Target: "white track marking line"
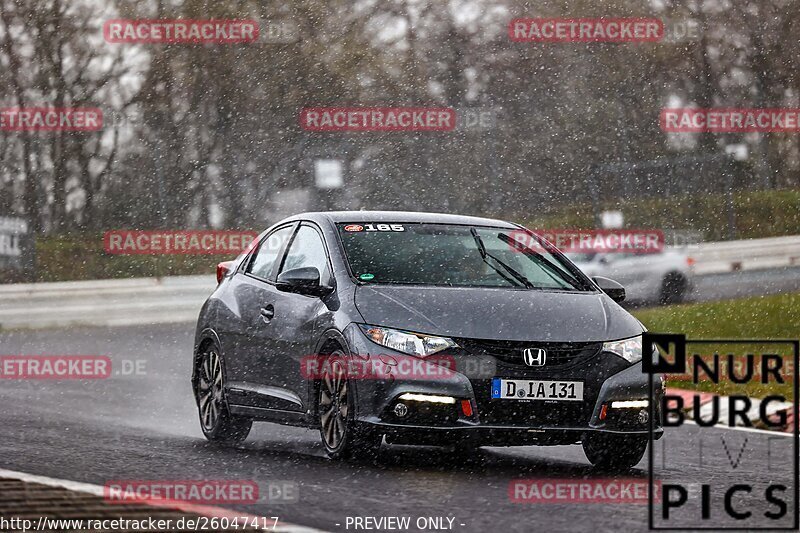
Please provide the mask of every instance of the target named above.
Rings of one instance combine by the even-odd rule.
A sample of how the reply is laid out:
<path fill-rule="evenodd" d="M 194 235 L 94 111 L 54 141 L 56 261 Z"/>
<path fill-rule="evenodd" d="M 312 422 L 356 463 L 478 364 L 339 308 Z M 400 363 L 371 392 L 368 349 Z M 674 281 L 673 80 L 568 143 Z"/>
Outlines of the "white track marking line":
<path fill-rule="evenodd" d="M 91 494 L 100 497 L 104 497 L 104 486 L 60 479 L 4 469 L 0 468 L 0 478 L 7 478 L 80 492 Z M 143 503 L 156 507 L 165 507 L 193 514 L 222 518 L 246 517 L 250 520 L 256 520 L 258 524 L 263 517 L 226 508 L 178 502 L 161 503 L 156 501 L 149 501 Z M 279 521 L 276 527 L 268 526 L 265 530 L 280 533 L 323 533 L 325 531 Z"/>
<path fill-rule="evenodd" d="M 794 437 L 794 433 L 788 433 L 780 431 L 775 431 L 739 426 L 716 425 L 712 427 L 715 429 L 723 429 L 758 433 L 770 436 Z M 683 424 L 688 424 L 697 425 L 695 421 L 686 419 Z"/>

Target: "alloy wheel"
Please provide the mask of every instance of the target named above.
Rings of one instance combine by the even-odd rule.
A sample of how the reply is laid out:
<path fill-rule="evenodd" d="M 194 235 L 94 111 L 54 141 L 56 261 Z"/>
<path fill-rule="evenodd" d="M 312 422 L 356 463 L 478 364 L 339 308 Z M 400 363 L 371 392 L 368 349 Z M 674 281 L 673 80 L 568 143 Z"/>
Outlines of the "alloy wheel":
<path fill-rule="evenodd" d="M 348 410 L 348 388 L 347 381 L 341 361 L 331 358 L 325 367 L 320 385 L 319 402 L 318 406 L 322 433 L 326 445 L 331 449 L 336 449 L 340 446 L 346 435 Z"/>
<path fill-rule="evenodd" d="M 219 355 L 216 350 L 212 348 L 204 354 L 199 371 L 199 378 L 197 388 L 201 422 L 204 428 L 208 431 L 212 431 L 217 425 L 223 406 L 222 377 L 222 372 Z"/>

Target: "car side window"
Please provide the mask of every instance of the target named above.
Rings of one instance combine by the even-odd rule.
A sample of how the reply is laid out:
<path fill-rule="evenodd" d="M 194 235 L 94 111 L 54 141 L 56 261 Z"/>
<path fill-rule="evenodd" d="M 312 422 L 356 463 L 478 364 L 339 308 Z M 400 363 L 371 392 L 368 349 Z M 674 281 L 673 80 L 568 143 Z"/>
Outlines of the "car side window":
<path fill-rule="evenodd" d="M 246 272 L 254 276 L 265 280 L 269 279 L 273 271 L 279 253 L 290 236 L 292 232 L 293 226 L 286 226 L 275 231 L 266 237 L 261 243 L 253 259 L 248 267 Z"/>
<path fill-rule="evenodd" d="M 293 269 L 303 267 L 316 267 L 320 273 L 320 280 L 323 285 L 329 285 L 330 277 L 330 271 L 328 265 L 328 259 L 325 246 L 321 237 L 315 229 L 306 225 L 301 225 L 289 248 L 285 259 L 280 271 L 282 272 Z"/>

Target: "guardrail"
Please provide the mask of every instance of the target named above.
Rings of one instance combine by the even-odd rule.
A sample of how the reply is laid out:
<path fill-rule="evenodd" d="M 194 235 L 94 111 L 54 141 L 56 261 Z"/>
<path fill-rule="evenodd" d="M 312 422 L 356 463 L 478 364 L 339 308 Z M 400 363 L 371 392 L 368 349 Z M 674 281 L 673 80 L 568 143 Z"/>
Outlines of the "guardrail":
<path fill-rule="evenodd" d="M 800 236 L 786 236 L 770 238 L 702 243 L 688 247 L 688 254 L 695 259 L 695 274 L 707 274 L 733 272 L 745 270 L 770 269 L 791 266 L 800 265 Z"/>
<path fill-rule="evenodd" d="M 77 326 L 107 326 L 191 322 L 195 320 L 204 301 L 216 286 L 211 267 L 208 275 L 170 277 L 0 285 L 0 329 Z M 772 269 L 800 264 L 800 235 L 762 239 L 704 243 L 690 246 L 686 251 L 695 261 L 695 273 L 701 275 L 760 269 Z"/>
<path fill-rule="evenodd" d="M 214 273 L 208 275 L 153 278 L 123 279 L 0 285 L 0 328 L 36 328 L 90 325 L 95 326 L 105 326 L 189 322 L 196 320 L 202 304 L 216 285 Z"/>

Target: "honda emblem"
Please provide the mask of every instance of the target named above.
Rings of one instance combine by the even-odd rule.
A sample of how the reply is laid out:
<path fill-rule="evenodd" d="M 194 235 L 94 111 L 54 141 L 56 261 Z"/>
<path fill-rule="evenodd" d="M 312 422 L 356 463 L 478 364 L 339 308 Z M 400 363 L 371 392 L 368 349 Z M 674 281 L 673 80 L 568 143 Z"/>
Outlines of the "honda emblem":
<path fill-rule="evenodd" d="M 523 350 L 523 357 L 524 361 L 527 366 L 544 366 L 546 362 L 546 350 L 539 348 L 528 348 Z"/>

